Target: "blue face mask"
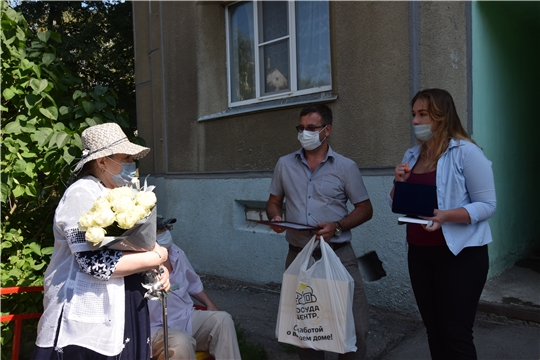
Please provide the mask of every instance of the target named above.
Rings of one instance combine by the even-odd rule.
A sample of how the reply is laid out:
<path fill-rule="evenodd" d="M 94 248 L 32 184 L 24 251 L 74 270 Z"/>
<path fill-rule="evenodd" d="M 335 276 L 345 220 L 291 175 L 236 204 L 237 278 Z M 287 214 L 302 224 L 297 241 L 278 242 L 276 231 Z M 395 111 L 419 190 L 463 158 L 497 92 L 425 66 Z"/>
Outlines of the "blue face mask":
<path fill-rule="evenodd" d="M 420 125 L 414 125 L 413 127 L 415 135 L 417 139 L 422 141 L 426 141 L 430 140 L 433 136 L 434 134 L 435 133 L 431 131 L 431 124 L 424 124 Z"/>
<path fill-rule="evenodd" d="M 172 235 L 169 230 L 167 230 L 162 233 L 157 235 L 156 238 L 156 240 L 159 245 L 168 249 L 172 246 L 173 242 Z"/>
<path fill-rule="evenodd" d="M 109 158 L 112 161 L 122 166 L 121 172 L 117 174 L 113 174 L 108 171 L 112 176 L 112 179 L 118 187 L 120 187 L 131 183 L 136 174 L 136 170 L 137 170 L 135 162 L 123 163 L 119 163 Z"/>

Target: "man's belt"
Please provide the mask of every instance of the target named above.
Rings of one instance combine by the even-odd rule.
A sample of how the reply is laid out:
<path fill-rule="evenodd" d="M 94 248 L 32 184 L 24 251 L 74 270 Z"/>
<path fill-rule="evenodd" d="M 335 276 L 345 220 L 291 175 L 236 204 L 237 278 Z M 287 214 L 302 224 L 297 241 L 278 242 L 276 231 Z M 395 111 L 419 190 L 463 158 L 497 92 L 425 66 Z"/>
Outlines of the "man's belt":
<path fill-rule="evenodd" d="M 326 243 L 335 251 L 350 243 L 347 241 L 348 242 L 335 243 L 329 242 L 331 243 Z M 295 246 L 291 244 L 289 244 L 289 248 L 291 251 L 298 252 L 302 251 L 303 248 L 301 247 Z M 314 251 L 315 252 L 316 251 L 320 252 L 320 248 L 316 248 Z"/>

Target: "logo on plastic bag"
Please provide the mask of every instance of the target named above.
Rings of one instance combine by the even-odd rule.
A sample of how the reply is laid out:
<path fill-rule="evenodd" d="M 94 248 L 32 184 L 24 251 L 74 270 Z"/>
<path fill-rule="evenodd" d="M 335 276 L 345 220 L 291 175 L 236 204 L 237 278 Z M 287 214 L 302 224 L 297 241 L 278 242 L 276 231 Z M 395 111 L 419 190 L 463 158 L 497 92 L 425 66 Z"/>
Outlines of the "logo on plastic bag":
<path fill-rule="evenodd" d="M 317 297 L 313 294 L 313 289 L 309 286 L 305 285 L 307 284 L 300 283 L 296 293 L 296 304 L 299 305 L 304 305 L 316 302 L 317 301 Z"/>
<path fill-rule="evenodd" d="M 319 317 L 318 314 L 320 308 L 317 304 L 311 305 L 317 302 L 317 298 L 313 292 L 313 288 L 303 283 L 300 283 L 297 290 L 296 295 L 296 305 L 297 319 L 300 320 L 315 319 Z"/>

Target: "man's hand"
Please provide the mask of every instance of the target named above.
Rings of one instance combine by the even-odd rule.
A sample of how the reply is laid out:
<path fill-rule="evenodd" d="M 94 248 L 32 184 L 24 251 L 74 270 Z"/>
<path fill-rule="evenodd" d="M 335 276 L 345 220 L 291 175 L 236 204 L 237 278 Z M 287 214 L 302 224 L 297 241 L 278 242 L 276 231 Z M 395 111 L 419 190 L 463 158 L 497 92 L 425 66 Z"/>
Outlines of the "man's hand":
<path fill-rule="evenodd" d="M 161 265 L 158 268 L 150 270 L 145 273 L 145 283 L 142 283 L 142 286 L 147 290 L 144 296 L 145 299 L 156 300 L 161 299 L 164 295 L 164 293 L 169 292 L 170 288 L 169 270 L 165 266 Z"/>
<path fill-rule="evenodd" d="M 283 221 L 282 217 L 281 217 L 284 198 L 280 197 L 270 194 L 269 198 L 266 205 L 266 209 L 267 217 L 272 221 Z M 278 226 L 269 226 L 277 233 L 281 233 L 287 230 Z"/>
<path fill-rule="evenodd" d="M 219 311 L 219 310 L 215 304 L 214 303 L 210 303 L 212 304 L 209 304 L 206 306 L 207 310 L 212 311 Z"/>
<path fill-rule="evenodd" d="M 322 222 L 317 224 L 317 226 L 321 228 L 320 230 L 316 231 L 313 233 L 319 236 L 323 236 L 324 240 L 327 242 L 331 239 L 335 232 L 337 228 L 335 222 Z"/>
<path fill-rule="evenodd" d="M 158 273 L 158 278 L 159 282 L 162 286 L 157 289 L 166 292 L 170 290 L 169 272 L 168 268 L 165 266 L 160 266 L 158 270 L 156 270 Z"/>
<path fill-rule="evenodd" d="M 195 299 L 202 303 L 208 309 L 206 310 L 215 311 L 219 311 L 218 307 L 214 304 L 207 294 L 205 290 L 203 289 L 200 293 L 192 295 Z"/>
<path fill-rule="evenodd" d="M 285 231 L 286 229 L 279 226 L 276 226 L 270 225 L 271 229 L 273 230 L 277 233 L 281 233 Z M 275 216 L 275 217 L 270 220 L 272 221 L 282 221 L 282 220 L 281 216 Z"/>

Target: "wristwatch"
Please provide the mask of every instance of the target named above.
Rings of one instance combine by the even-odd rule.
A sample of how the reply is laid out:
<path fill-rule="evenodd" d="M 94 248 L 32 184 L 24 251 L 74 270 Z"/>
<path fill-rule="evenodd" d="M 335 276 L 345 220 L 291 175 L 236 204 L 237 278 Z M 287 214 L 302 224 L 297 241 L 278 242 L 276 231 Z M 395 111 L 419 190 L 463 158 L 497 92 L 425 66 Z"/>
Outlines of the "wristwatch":
<path fill-rule="evenodd" d="M 342 230 L 341 225 L 339 221 L 334 222 L 335 226 L 336 224 L 336 229 L 334 234 L 337 238 L 338 237 L 342 234 Z"/>

